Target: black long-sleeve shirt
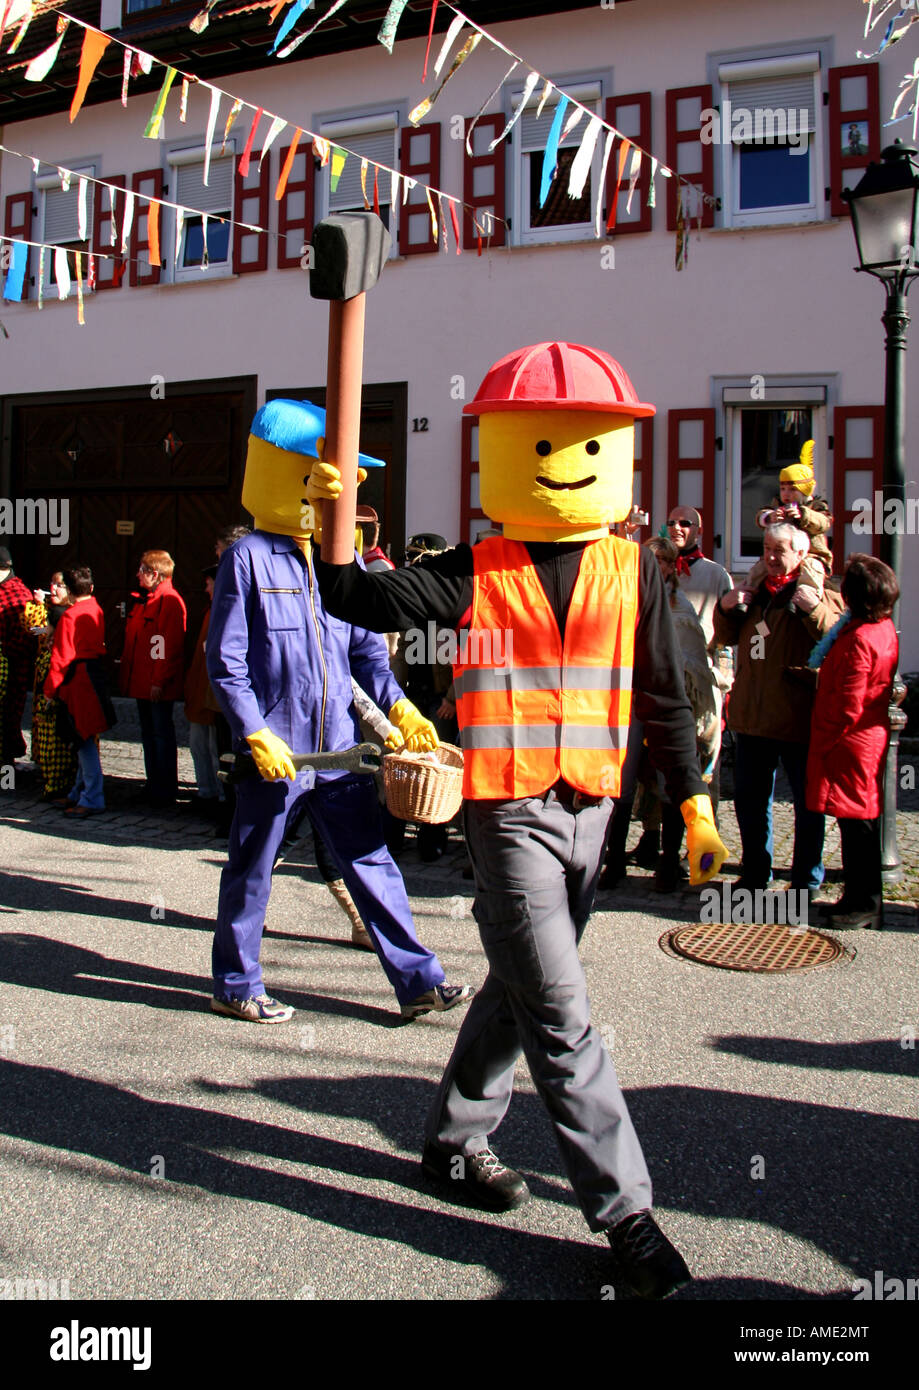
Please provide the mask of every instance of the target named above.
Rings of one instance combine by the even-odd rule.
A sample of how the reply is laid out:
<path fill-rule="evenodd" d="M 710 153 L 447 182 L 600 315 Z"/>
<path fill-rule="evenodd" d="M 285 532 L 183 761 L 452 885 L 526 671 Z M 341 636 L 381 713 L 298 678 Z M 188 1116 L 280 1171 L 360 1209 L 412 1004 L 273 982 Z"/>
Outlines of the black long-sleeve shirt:
<path fill-rule="evenodd" d="M 683 683 L 682 664 L 676 644 L 665 588 L 653 553 L 640 550 L 637 627 L 635 637 L 633 680 L 633 717 L 642 722 L 651 760 L 664 776 L 668 794 L 675 805 L 708 790 L 701 778 L 697 759 L 695 725 Z M 441 627 L 459 629 L 468 624 L 473 594 L 473 555 L 471 547 L 462 543 L 453 549 L 424 559 L 405 569 L 369 575 L 356 564 L 335 567 L 316 559 L 315 568 L 324 604 L 330 614 L 379 633 L 405 629 L 433 620 Z M 586 541 L 525 543 L 564 639 L 567 614 Z"/>

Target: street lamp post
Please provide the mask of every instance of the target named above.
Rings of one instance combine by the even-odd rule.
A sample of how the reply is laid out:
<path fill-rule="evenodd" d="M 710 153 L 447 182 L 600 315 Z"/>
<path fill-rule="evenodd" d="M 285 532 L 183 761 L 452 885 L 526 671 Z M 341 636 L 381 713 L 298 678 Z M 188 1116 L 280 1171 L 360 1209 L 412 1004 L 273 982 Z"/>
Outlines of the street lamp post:
<path fill-rule="evenodd" d="M 885 419 L 882 491 L 884 504 L 879 542 L 880 558 L 893 569 L 900 581 L 903 530 L 905 525 L 905 364 L 909 318 L 905 303 L 912 281 L 919 273 L 919 170 L 916 163 L 917 151 L 898 140 L 882 152 L 882 163 L 871 163 L 854 191 L 844 190 L 842 197 L 848 201 L 860 264 L 856 269 L 874 275 L 884 286 L 887 301 L 882 319 L 886 332 Z M 894 678 L 889 716 L 891 733 L 886 766 L 882 822 L 882 880 L 893 884 L 903 878 L 896 837 L 899 736 L 907 721 L 899 707 L 907 690 L 897 672 Z M 900 504 L 888 512 L 887 504 L 892 498 Z"/>

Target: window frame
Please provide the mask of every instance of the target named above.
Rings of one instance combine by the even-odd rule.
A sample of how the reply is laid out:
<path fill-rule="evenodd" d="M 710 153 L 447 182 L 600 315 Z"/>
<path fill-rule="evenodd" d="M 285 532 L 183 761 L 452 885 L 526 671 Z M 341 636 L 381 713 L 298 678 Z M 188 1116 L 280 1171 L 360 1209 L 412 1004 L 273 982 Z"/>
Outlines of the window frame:
<path fill-rule="evenodd" d="M 349 137 L 365 134 L 381 133 L 392 129 L 392 155 L 390 167 L 400 172 L 400 137 L 403 124 L 402 113 L 399 107 L 389 105 L 359 112 L 340 113 L 320 118 L 317 123 L 317 133 L 332 146 L 339 144 L 349 146 Z M 316 171 L 314 224 L 334 213 L 353 210 L 364 211 L 363 207 L 347 209 L 331 207 L 331 148 L 328 162 Z M 388 175 L 383 175 L 378 182 L 378 198 L 381 210 L 385 207 L 389 209 L 389 230 L 392 242 L 388 259 L 398 259 L 399 210 L 404 189 L 401 181 L 399 188 L 400 203 L 394 206 L 390 200 L 390 181 Z M 368 167 L 370 202 L 372 208 L 372 173 Z"/>
<path fill-rule="evenodd" d="M 184 266 L 182 262 L 187 236 L 189 219 L 185 218 L 182 230 L 182 246 L 176 247 L 177 211 L 175 207 L 168 208 L 168 235 L 161 231 L 163 245 L 171 246 L 171 255 L 166 256 L 161 283 L 200 283 L 205 280 L 230 278 L 234 275 L 233 260 L 235 201 L 236 153 L 235 138 L 211 144 L 211 169 L 217 161 L 228 160 L 230 164 L 230 203 L 227 215 L 228 242 L 226 260 L 212 261 L 203 270 L 200 264 Z M 177 193 L 177 169 L 198 163 L 203 167 L 207 145 L 202 143 L 170 149 L 166 153 L 166 182 L 169 202 L 180 203 Z M 208 216 L 218 220 L 221 214 L 204 209 Z"/>
<path fill-rule="evenodd" d="M 69 256 L 79 252 L 83 254 L 83 296 L 93 292 L 88 287 L 88 260 L 93 251 L 94 205 L 94 184 L 90 183 L 87 188 L 87 237 L 82 241 L 54 242 L 67 250 Z M 57 167 L 42 164 L 34 181 L 35 191 L 41 195 L 40 232 L 39 240 L 46 244 L 51 239 L 46 235 L 47 193 L 54 191 L 61 192 L 61 177 Z M 43 303 L 58 299 L 58 286 L 53 277 L 55 256 L 53 251 L 45 257 L 44 276 L 40 289 Z M 97 166 L 95 162 L 77 165 L 70 169 L 72 177 L 69 191 L 78 192 L 80 176 L 95 180 Z M 71 294 L 75 293 L 75 266 L 70 266 L 74 277 Z M 36 277 L 38 273 L 38 248 L 33 248 L 36 252 Z"/>
<path fill-rule="evenodd" d="M 592 157 L 589 178 L 592 190 L 591 215 L 586 222 L 533 228 L 529 224 L 530 174 L 531 163 L 525 156 L 539 152 L 539 147 L 524 146 L 522 130 L 523 113 L 506 140 L 512 165 L 511 244 L 521 246 L 595 240 L 595 211 L 606 132 L 601 128 Z M 613 93 L 610 73 L 587 72 L 553 81 L 554 88 L 588 107 L 594 104 L 596 109 L 589 113 L 605 121 L 605 100 Z M 506 119 L 515 111 L 524 91 L 519 82 L 507 86 L 505 103 Z M 577 138 L 562 148 L 576 152 L 587 126 L 588 116 L 583 118 L 573 134 Z M 527 109 L 538 106 L 542 88 L 536 88 L 527 104 Z M 552 118 L 545 119 L 551 104 L 547 101 L 541 120 L 545 120 L 545 133 L 547 137 Z"/>
<path fill-rule="evenodd" d="M 716 411 L 716 433 L 725 442 L 720 461 L 721 481 L 718 476 L 719 468 L 716 463 L 716 498 L 723 498 L 724 516 L 716 516 L 713 530 L 723 536 L 723 564 L 734 576 L 750 573 L 759 556 L 742 555 L 739 550 L 742 534 L 741 504 L 742 494 L 740 473 L 742 440 L 740 416 L 743 411 L 810 408 L 817 466 L 817 493 L 828 498 L 833 497 L 833 462 L 828 423 L 838 398 L 838 374 L 830 372 L 787 375 L 764 375 L 761 383 L 757 382 L 755 393 L 749 376 L 714 378 L 713 401 Z M 778 471 L 776 467 L 774 491 L 778 494 Z"/>
<path fill-rule="evenodd" d="M 720 197 L 719 225 L 724 228 L 743 229 L 787 225 L 803 225 L 825 221 L 828 215 L 826 192 L 830 179 L 824 114 L 825 86 L 832 60 L 831 41 L 801 39 L 796 42 L 711 54 L 708 60 L 708 73 L 712 86 L 714 104 L 719 114 L 720 157 L 715 160 L 717 193 Z M 721 75 L 725 68 L 747 65 L 751 80 L 768 66 L 777 79 L 792 73 L 795 64 L 813 58 L 812 74 L 814 85 L 814 129 L 810 134 L 808 152 L 810 197 L 807 204 L 779 204 L 744 211 L 739 208 L 741 144 L 725 139 L 720 124 L 731 85 L 744 80 L 738 71 L 728 78 Z"/>

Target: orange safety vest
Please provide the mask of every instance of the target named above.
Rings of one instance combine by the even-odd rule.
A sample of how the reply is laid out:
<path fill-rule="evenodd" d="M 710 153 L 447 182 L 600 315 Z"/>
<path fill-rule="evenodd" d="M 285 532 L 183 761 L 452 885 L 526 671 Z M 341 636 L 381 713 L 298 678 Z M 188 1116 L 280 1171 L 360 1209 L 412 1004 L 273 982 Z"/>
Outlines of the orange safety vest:
<path fill-rule="evenodd" d="M 564 645 L 554 613 L 524 543 L 497 537 L 473 546 L 474 576 L 469 631 L 462 634 L 454 674 L 458 718 L 464 755 L 464 796 L 473 799 L 514 799 L 541 794 L 561 778 L 588 795 L 618 796 L 629 728 L 634 641 L 638 610 L 639 545 L 613 537 L 600 539 L 585 546 L 567 614 Z"/>

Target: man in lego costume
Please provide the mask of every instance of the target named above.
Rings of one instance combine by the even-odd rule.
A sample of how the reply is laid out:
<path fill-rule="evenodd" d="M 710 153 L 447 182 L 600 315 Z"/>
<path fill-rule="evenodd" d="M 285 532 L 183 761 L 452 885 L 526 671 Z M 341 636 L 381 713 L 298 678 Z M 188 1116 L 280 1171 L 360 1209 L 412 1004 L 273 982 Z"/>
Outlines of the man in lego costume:
<path fill-rule="evenodd" d="M 314 581 L 310 506 L 303 492 L 324 433 L 325 412 L 305 402 L 275 400 L 258 410 L 250 433 L 242 500 L 255 519 L 255 530 L 225 551 L 217 570 L 207 646 L 208 676 L 233 733 L 237 753 L 251 754 L 253 775 L 239 780 L 226 867 L 222 872 L 213 952 L 214 1012 L 262 1024 L 289 1020 L 293 1010 L 266 995 L 258 959 L 273 870 L 287 823 L 303 805 L 329 850 L 362 918 L 406 1019 L 451 1008 L 471 998 L 470 987 L 448 985 L 436 955 L 418 942 L 402 878 L 386 847 L 372 776 L 294 767 L 290 754 L 345 750 L 360 741 L 350 676 L 388 713 L 402 743 L 413 749 L 437 746 L 435 729 L 403 695 L 390 673 L 386 647 L 380 636 L 329 616 Z M 379 461 L 360 456 L 363 464 L 382 467 Z"/>
<path fill-rule="evenodd" d="M 470 631 L 454 673 L 465 766 L 465 827 L 476 880 L 475 914 L 489 965 L 489 975 L 466 1016 L 429 1117 L 423 1167 L 427 1176 L 496 1211 L 517 1206 L 529 1195 L 525 1182 L 494 1155 L 488 1142 L 511 1101 L 515 1063 L 522 1050 L 553 1123 L 570 1180 L 591 1230 L 608 1234 L 620 1280 L 641 1297 L 662 1298 L 690 1279 L 685 1263 L 651 1218 L 651 1183 L 610 1056 L 589 1020 L 589 1002 L 576 946 L 588 919 L 626 751 L 632 700 L 650 752 L 686 822 L 693 883 L 716 873 L 725 855 L 696 759 L 695 732 L 661 575 L 650 551 L 609 535 L 609 523 L 625 518 L 632 502 L 633 419 L 655 413 L 639 401 L 624 370 L 606 353 L 565 343 L 544 343 L 512 354 L 492 367 L 468 411 L 479 416 L 481 505 L 504 534 L 386 575 L 365 575 L 355 566 L 316 566 L 327 609 L 383 630 L 431 620 Z M 312 495 L 336 497 L 338 472 L 322 463 L 313 472 Z"/>

